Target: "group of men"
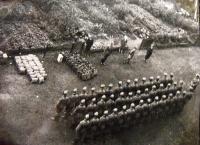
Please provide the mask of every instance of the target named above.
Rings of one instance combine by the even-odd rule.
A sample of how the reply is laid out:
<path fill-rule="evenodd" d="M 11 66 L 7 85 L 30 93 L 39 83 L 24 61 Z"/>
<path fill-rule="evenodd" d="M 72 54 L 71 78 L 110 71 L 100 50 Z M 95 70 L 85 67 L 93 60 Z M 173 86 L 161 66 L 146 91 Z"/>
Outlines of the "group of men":
<path fill-rule="evenodd" d="M 136 50 L 140 50 L 141 45 L 144 40 L 139 38 L 136 38 L 136 40 L 134 40 L 134 45 L 130 47 L 132 47 L 133 48 L 128 48 L 128 44 L 127 46 L 128 40 L 128 38 L 125 34 L 121 39 L 120 43 L 119 52 L 120 53 L 124 55 L 126 50 L 128 50 L 128 54 L 126 58 L 125 63 L 130 64 L 131 61 L 134 57 Z M 155 42 L 153 39 L 154 38 L 148 38 L 148 47 L 146 49 L 146 54 L 144 59 L 145 63 L 146 63 L 149 58 L 150 58 L 153 53 L 154 48 L 156 47 Z M 111 42 L 110 46 L 107 47 L 104 52 L 104 56 L 101 59 L 101 64 L 104 65 L 108 57 L 112 54 L 113 42 Z"/>
<path fill-rule="evenodd" d="M 65 91 L 63 98 L 61 98 L 56 106 L 57 110 L 57 113 L 54 119 L 59 119 L 61 113 L 64 108 L 64 116 L 69 115 L 73 117 L 76 128 L 76 131 L 78 140 L 82 140 L 88 132 L 93 131 L 99 134 L 102 130 L 105 133 L 109 131 L 119 127 L 117 126 L 128 127 L 132 123 L 136 121 L 136 123 L 141 122 L 143 120 L 155 118 L 168 112 L 179 111 L 184 105 L 187 99 L 191 99 L 192 93 L 196 88 L 198 84 L 199 80 L 199 74 L 195 77 L 190 88 L 190 92 L 184 92 L 182 89 L 183 81 L 180 81 L 179 86 L 173 79 L 173 74 L 170 74 L 170 78 L 167 78 L 167 73 L 162 80 L 159 76 L 155 78 L 151 77 L 149 79 L 143 78 L 141 83 L 138 82 L 138 79 L 135 79 L 133 83 L 129 80 L 125 83 L 120 80 L 117 87 L 113 87 L 113 84 L 111 84 L 107 87 L 103 84 L 101 85 L 100 90 L 95 91 L 95 88 L 92 88 L 90 94 L 85 86 L 80 94 L 79 94 L 77 89 L 74 89 L 72 95 L 68 97 L 67 96 L 68 91 Z M 132 110 L 134 112 L 128 112 Z M 163 111 L 163 107 L 165 108 Z"/>

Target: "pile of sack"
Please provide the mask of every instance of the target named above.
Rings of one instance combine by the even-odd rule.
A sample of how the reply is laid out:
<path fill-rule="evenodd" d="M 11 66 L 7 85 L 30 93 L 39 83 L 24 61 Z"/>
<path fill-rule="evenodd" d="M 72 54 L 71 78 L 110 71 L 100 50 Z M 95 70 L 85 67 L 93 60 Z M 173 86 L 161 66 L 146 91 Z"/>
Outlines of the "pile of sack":
<path fill-rule="evenodd" d="M 81 80 L 85 80 L 83 81 L 89 80 L 93 78 L 97 75 L 97 69 L 89 62 L 84 58 L 79 55 L 81 54 L 73 53 L 74 54 L 67 52 L 66 53 L 65 51 L 64 56 L 66 62 L 78 76 Z"/>
<path fill-rule="evenodd" d="M 23 75 L 27 74 L 28 77 L 32 83 L 44 83 L 44 81 L 47 77 L 47 74 L 42 64 L 37 56 L 32 54 L 28 54 L 30 55 L 15 56 L 14 59 L 14 60 L 16 64 L 17 69 L 20 74 L 25 74 Z"/>

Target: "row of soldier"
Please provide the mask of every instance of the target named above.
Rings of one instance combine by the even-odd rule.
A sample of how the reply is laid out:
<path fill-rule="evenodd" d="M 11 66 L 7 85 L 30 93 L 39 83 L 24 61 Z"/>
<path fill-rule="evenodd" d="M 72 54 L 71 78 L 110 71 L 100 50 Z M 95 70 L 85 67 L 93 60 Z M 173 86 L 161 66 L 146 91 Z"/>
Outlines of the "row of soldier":
<path fill-rule="evenodd" d="M 104 95 L 108 95 L 109 97 L 112 93 L 113 94 L 118 97 L 120 92 L 124 92 L 126 96 L 128 93 L 129 92 L 133 92 L 133 93 L 139 90 L 143 93 L 147 87 L 149 90 L 149 92 L 152 88 L 152 86 L 156 86 L 156 88 L 159 88 L 160 86 L 164 88 L 168 85 L 166 84 L 173 84 L 173 74 L 171 73 L 169 79 L 167 73 L 164 73 L 164 78 L 162 78 L 159 76 L 155 77 L 157 78 L 155 80 L 154 77 L 150 77 L 148 82 L 148 80 L 145 77 L 143 78 L 141 83 L 139 83 L 139 79 L 136 78 L 132 84 L 130 80 L 128 80 L 125 84 L 121 81 L 120 80 L 117 87 L 112 86 L 114 85 L 110 83 L 107 89 L 104 84 L 101 84 L 100 89 L 101 90 L 97 90 L 93 87 L 91 88 L 91 92 L 87 92 L 87 87 L 83 87 L 83 89 L 81 93 L 79 93 L 77 88 L 74 89 L 72 95 L 68 96 L 68 91 L 64 91 L 62 98 L 60 98 L 56 106 L 57 113 L 55 119 L 60 117 L 64 109 L 68 110 L 64 112 L 71 112 L 79 103 L 82 99 L 86 99 L 97 97 L 99 98 L 103 96 Z M 180 81 L 180 84 L 183 84 L 183 81 Z M 174 84 L 176 85 L 177 83 L 175 82 Z"/>
<path fill-rule="evenodd" d="M 92 114 L 86 114 L 84 119 L 80 122 L 76 128 L 77 141 L 82 141 L 87 137 L 91 138 L 92 137 L 97 136 L 103 133 L 110 133 L 113 131 L 115 132 L 120 131 L 134 125 L 162 117 L 176 112 L 180 112 L 187 101 L 188 100 L 192 97 L 192 93 L 183 91 L 184 92 L 178 91 L 177 90 L 175 94 L 171 93 L 167 95 L 157 96 L 152 97 L 154 98 L 149 98 L 145 100 L 141 99 L 140 99 L 138 104 L 132 103 L 128 105 L 124 105 L 121 107 L 117 107 L 117 106 L 111 110 L 107 110 L 107 109 L 104 110 L 100 113 L 97 111 Z"/>

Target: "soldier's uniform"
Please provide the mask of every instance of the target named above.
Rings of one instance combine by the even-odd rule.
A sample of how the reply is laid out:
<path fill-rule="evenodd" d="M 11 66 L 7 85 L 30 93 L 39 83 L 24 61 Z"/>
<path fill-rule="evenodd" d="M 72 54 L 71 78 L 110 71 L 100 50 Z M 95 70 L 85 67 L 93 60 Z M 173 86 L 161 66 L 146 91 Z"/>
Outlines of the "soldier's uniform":
<path fill-rule="evenodd" d="M 135 104 L 133 103 L 131 103 L 129 109 L 127 109 L 127 123 L 130 127 L 131 126 L 135 124 Z"/>
<path fill-rule="evenodd" d="M 63 113 L 64 114 L 66 110 L 65 108 L 67 103 L 67 99 L 66 99 L 68 92 L 66 89 L 63 93 L 63 95 L 58 101 L 55 108 L 56 108 L 56 115 L 52 118 L 53 120 L 58 121 L 62 114 Z"/>
<path fill-rule="evenodd" d="M 110 131 L 109 127 L 107 126 L 109 126 L 108 122 L 110 121 L 108 117 L 108 110 L 106 110 L 102 113 L 104 114 L 100 117 L 99 122 L 100 128 L 100 132 L 107 133 Z"/>
<path fill-rule="evenodd" d="M 73 116 L 74 120 L 73 120 L 75 124 L 81 120 L 84 116 L 84 114 L 86 110 L 86 106 L 85 102 L 86 104 L 85 99 L 82 99 L 80 103 L 74 110 L 71 114 Z"/>
<path fill-rule="evenodd" d="M 97 134 L 98 133 L 99 123 L 99 114 L 100 113 L 96 112 L 95 111 L 94 116 L 91 120 L 91 129 L 92 133 Z"/>
<path fill-rule="evenodd" d="M 116 108 L 114 108 L 112 113 L 108 116 L 108 119 L 111 121 L 108 122 L 109 128 L 111 128 L 112 131 L 115 131 L 115 127 L 117 126 L 118 118 L 117 120 L 118 113 L 118 109 Z"/>

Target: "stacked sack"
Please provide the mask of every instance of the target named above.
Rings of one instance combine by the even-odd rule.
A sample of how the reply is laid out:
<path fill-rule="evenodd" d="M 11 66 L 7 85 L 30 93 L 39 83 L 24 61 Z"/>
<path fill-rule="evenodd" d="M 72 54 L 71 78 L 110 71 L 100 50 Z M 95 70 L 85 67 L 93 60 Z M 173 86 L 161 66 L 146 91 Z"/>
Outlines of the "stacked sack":
<path fill-rule="evenodd" d="M 97 69 L 89 62 L 84 58 L 79 55 L 81 54 L 75 54 L 74 52 L 74 54 L 67 52 L 66 53 L 65 51 L 64 56 L 66 62 L 78 76 L 81 80 L 85 80 L 83 81 L 89 80 L 93 78 L 97 75 Z"/>
<path fill-rule="evenodd" d="M 16 56 L 15 55 L 14 60 L 16 64 L 18 72 L 21 74 L 27 74 L 29 78 L 32 83 L 43 83 L 46 78 L 47 78 L 47 74 L 42 64 L 37 56 L 32 54 L 28 54 L 30 55 Z"/>

